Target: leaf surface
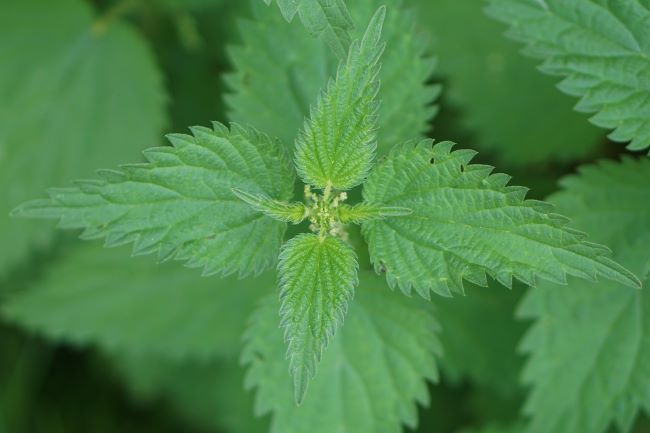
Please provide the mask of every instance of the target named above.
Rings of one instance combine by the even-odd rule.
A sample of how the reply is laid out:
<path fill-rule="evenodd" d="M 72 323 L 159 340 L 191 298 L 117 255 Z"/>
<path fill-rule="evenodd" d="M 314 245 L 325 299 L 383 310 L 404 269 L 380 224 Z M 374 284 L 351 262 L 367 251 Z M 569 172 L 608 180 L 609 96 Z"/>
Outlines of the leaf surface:
<path fill-rule="evenodd" d="M 314 234 L 303 234 L 295 237 L 283 246 L 278 267 L 280 282 L 280 317 L 288 348 L 287 354 L 294 383 L 296 402 L 301 403 L 304 398 L 309 382 L 316 372 L 316 366 L 333 335 L 342 324 L 348 305 L 354 294 L 354 288 L 358 282 L 357 275 L 358 264 L 353 249 L 341 240 L 330 236 L 322 238 Z"/>
<path fill-rule="evenodd" d="M 536 60 L 520 55 L 518 43 L 502 36 L 504 26 L 485 15 L 483 1 L 464 1 L 430 0 L 415 2 L 423 25 L 433 34 L 432 49 L 439 58 L 439 71 L 445 82 L 446 113 L 456 115 L 460 126 L 477 138 L 470 145 L 480 151 L 490 152 L 504 164 L 533 166 L 540 161 L 564 161 L 587 157 L 600 144 L 604 142 L 604 131 L 586 121 L 588 116 L 573 110 L 574 98 L 552 90 L 556 78 L 539 73 L 536 69 Z M 448 121 L 438 126 L 446 131 L 436 133 L 450 139 L 465 139 L 453 129 L 447 130 L 452 122 Z"/>
<path fill-rule="evenodd" d="M 428 404 L 427 380 L 437 379 L 436 357 L 441 353 L 436 335 L 438 327 L 428 303 L 418 299 L 410 299 L 387 290 L 384 282 L 370 272 L 361 274 L 360 285 L 346 317 L 345 325 L 332 341 L 319 366 L 319 373 L 312 381 L 307 397 L 300 407 L 295 406 L 292 387 L 287 373 L 282 333 L 277 326 L 278 297 L 268 297 L 254 315 L 246 335 L 246 347 L 242 359 L 248 366 L 247 385 L 257 389 L 256 410 L 257 415 L 272 413 L 271 433 L 389 433 L 399 432 L 402 424 L 413 427 L 417 424 L 417 403 Z"/>
<path fill-rule="evenodd" d="M 321 89 L 336 72 L 338 61 L 331 51 L 320 41 L 304 37 L 304 29 L 297 23 L 287 25 L 276 12 L 266 7 L 258 0 L 253 0 L 253 20 L 246 20 L 241 23 L 242 44 L 230 47 L 229 53 L 235 70 L 224 78 L 233 92 L 225 97 L 232 120 L 251 123 L 272 136 L 277 136 L 292 152 L 294 141 Z M 355 22 L 367 23 L 379 6 L 386 4 L 389 9 L 382 31 L 382 38 L 389 47 L 382 56 L 382 65 L 379 75 L 381 87 L 377 98 L 382 101 L 378 109 L 378 122 L 381 128 L 377 131 L 378 153 L 383 154 L 395 144 L 424 134 L 429 128 L 429 124 L 437 109 L 432 104 L 440 92 L 440 87 L 429 83 L 436 62 L 427 53 L 427 39 L 416 26 L 416 14 L 404 6 L 402 0 L 356 0 L 348 5 Z M 355 39 L 361 38 L 365 26 L 357 26 L 353 33 Z"/>
<path fill-rule="evenodd" d="M 339 190 L 346 190 L 358 185 L 364 180 L 370 170 L 376 147 L 376 139 L 379 81 L 380 58 L 385 45 L 380 42 L 381 32 L 387 8 L 381 7 L 372 18 L 362 39 L 354 41 L 350 48 L 347 59 L 340 64 L 335 78 L 331 79 L 311 110 L 310 118 L 306 121 L 296 141 L 295 161 L 298 174 L 306 184 L 322 188 L 329 186 Z"/>
<path fill-rule="evenodd" d="M 521 346 L 530 356 L 522 379 L 533 388 L 524 410 L 530 418 L 527 433 L 579 433 L 583 432 L 602 433 L 614 422 L 622 432 L 629 431 L 640 408 L 650 413 L 650 297 L 647 288 L 636 290 L 611 282 L 591 283 L 571 278 L 567 287 L 545 284 L 530 292 L 520 307 L 520 316 L 534 321 Z M 578 228 L 593 232 L 595 239 L 613 247 L 616 259 L 640 275 L 647 287 L 650 271 L 650 189 L 650 161 L 625 159 L 621 163 L 607 162 L 580 168 L 580 174 L 563 180 L 564 190 L 549 199 L 572 218 Z"/>
<path fill-rule="evenodd" d="M 106 247 L 134 243 L 134 254 L 156 254 L 161 261 L 173 258 L 187 261 L 188 267 L 203 268 L 204 275 L 237 273 L 241 276 L 258 273 L 275 263 L 286 225 L 254 210 L 236 197 L 231 189 L 236 187 L 285 201 L 291 197 L 294 177 L 290 163 L 279 143 L 252 129 L 233 124 L 230 130 L 215 121 L 213 129 L 198 127 L 191 128 L 194 135 L 173 134 L 168 136 L 173 146 L 148 149 L 145 153 L 148 163 L 122 166 L 120 170 L 104 170 L 99 172 L 101 180 L 78 181 L 76 187 L 51 190 L 49 199 L 28 202 L 15 210 L 15 215 L 25 217 L 59 219 L 61 229 L 84 229 L 82 239 L 106 238 Z"/>
<path fill-rule="evenodd" d="M 339 58 L 344 58 L 350 43 L 350 32 L 354 27 L 352 19 L 348 11 L 344 0 L 275 0 L 282 14 L 287 21 L 291 22 L 297 13 L 301 21 L 306 28 L 313 36 L 320 37 L 325 41 Z M 273 0 L 263 0 L 268 5 L 272 4 Z"/>
<path fill-rule="evenodd" d="M 367 222 L 363 226 L 363 233 L 368 242 L 371 259 L 377 271 L 386 273 L 389 284 L 408 294 L 413 290 L 427 298 L 430 290 L 447 297 L 463 291 L 463 279 L 485 287 L 487 274 L 506 286 L 511 287 L 513 277 L 529 285 L 535 285 L 538 278 L 566 284 L 566 275 L 573 275 L 592 280 L 603 277 L 636 287 L 640 284 L 634 275 L 607 257 L 608 248 L 585 241 L 585 234 L 566 227 L 567 219 L 551 212 L 553 206 L 534 200 L 525 200 L 526 188 L 507 185 L 510 176 L 491 173 L 494 167 L 469 164 L 476 153 L 469 150 L 450 151 L 454 143 L 442 142 L 433 146 L 429 139 L 416 144 L 411 143 L 396 147 L 389 157 L 374 170 L 363 190 L 364 199 L 371 204 L 404 207 L 413 210 L 411 215 Z"/>
<path fill-rule="evenodd" d="M 148 257 L 131 258 L 123 248 L 103 249 L 96 245 L 84 244 L 71 247 L 45 269 L 43 275 L 26 289 L 12 293 L 4 299 L 0 312 L 4 320 L 52 339 L 82 346 L 93 345 L 112 351 L 122 350 L 137 354 L 158 356 L 176 360 L 208 360 L 216 358 L 238 358 L 247 316 L 253 311 L 260 296 L 275 287 L 274 275 L 267 274 L 255 279 L 238 280 L 232 277 L 227 279 L 201 278 L 196 272 L 170 264 L 158 265 Z"/>
<path fill-rule="evenodd" d="M 650 147 L 650 34 L 647 30 L 647 24 L 650 19 L 650 4 L 645 0 L 639 1 L 617 0 L 610 1 L 588 0 L 488 0 L 488 13 L 510 26 L 509 36 L 526 43 L 526 53 L 544 60 L 541 67 L 544 72 L 564 77 L 559 86 L 563 92 L 581 98 L 575 109 L 583 112 L 596 113 L 590 120 L 600 127 L 615 130 L 609 135 L 613 141 L 630 142 L 628 149 L 641 150 Z"/>
<path fill-rule="evenodd" d="M 0 70 L 0 185 L 2 191 L 0 203 L 0 236 L 3 246 L 0 250 L 0 275 L 25 258 L 30 251 L 48 246 L 52 238 L 52 229 L 42 223 L 12 220 L 8 216 L 11 209 L 20 203 L 40 194 L 45 188 L 78 177 L 91 175 L 96 168 L 138 158 L 140 149 L 158 144 L 165 119 L 165 94 L 161 77 L 151 52 L 139 34 L 125 23 L 114 21 L 100 32 L 93 32 L 93 13 L 83 1 L 63 0 L 45 6 L 39 0 L 8 0 L 0 2 L 0 27 L 3 33 L 0 43 L 0 57 L 4 66 Z"/>

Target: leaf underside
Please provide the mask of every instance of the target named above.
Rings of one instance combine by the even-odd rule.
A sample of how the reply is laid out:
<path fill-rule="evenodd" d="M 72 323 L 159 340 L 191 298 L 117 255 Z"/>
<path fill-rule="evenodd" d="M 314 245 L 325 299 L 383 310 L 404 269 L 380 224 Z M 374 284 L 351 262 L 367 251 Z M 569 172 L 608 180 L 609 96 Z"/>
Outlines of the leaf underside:
<path fill-rule="evenodd" d="M 565 285 L 567 274 L 592 280 L 603 277 L 636 287 L 640 284 L 634 275 L 605 256 L 609 248 L 587 242 L 584 233 L 566 227 L 567 219 L 551 212 L 553 207 L 547 203 L 525 199 L 527 188 L 507 185 L 510 177 L 503 174 L 491 174 L 494 167 L 469 163 L 476 153 L 470 150 L 451 151 L 453 143 L 441 142 L 433 146 L 429 139 L 416 144 L 411 143 L 399 146 L 374 170 L 363 190 L 364 199 L 371 204 L 405 207 L 414 211 L 411 215 L 368 222 L 363 225 L 363 233 L 369 244 L 370 256 L 376 270 L 385 273 L 390 285 L 397 286 L 408 295 L 412 289 L 427 298 L 430 290 L 445 296 L 463 292 L 463 279 L 478 285 L 486 286 L 486 274 L 510 288 L 513 277 L 533 287 L 539 278 Z"/>
<path fill-rule="evenodd" d="M 594 124 L 607 129 L 615 129 L 609 136 L 613 141 L 630 142 L 628 149 L 641 150 L 650 147 L 650 34 L 647 30 L 650 17 L 650 3 L 643 1 L 615 0 L 606 2 L 597 0 L 489 0 L 488 14 L 510 25 L 509 36 L 526 43 L 526 53 L 544 60 L 541 67 L 544 72 L 565 77 L 558 87 L 564 92 L 581 98 L 575 109 L 589 113 L 597 113 L 590 119 Z"/>
<path fill-rule="evenodd" d="M 355 253 L 349 245 L 337 238 L 329 236 L 322 238 L 314 234 L 303 234 L 295 237 L 283 246 L 278 267 L 280 283 L 280 309 L 281 325 L 284 330 L 290 371 L 293 377 L 296 403 L 301 403 L 305 396 L 308 384 L 316 371 L 316 366 L 334 333 L 340 327 L 357 283 L 357 263 Z"/>
<path fill-rule="evenodd" d="M 134 255 L 156 254 L 160 262 L 172 258 L 187 261 L 188 267 L 203 268 L 204 275 L 237 273 L 241 276 L 258 273 L 275 263 L 286 225 L 252 209 L 234 195 L 231 188 L 238 187 L 279 200 L 288 200 L 292 194 L 294 175 L 289 161 L 279 143 L 252 129 L 233 124 L 230 130 L 222 124 L 214 123 L 214 129 L 199 127 L 190 128 L 194 135 L 173 134 L 168 137 L 173 146 L 153 148 L 144 151 L 148 163 L 126 165 L 117 170 L 98 171 L 101 179 L 78 181 L 76 187 L 51 190 L 49 199 L 28 202 L 15 210 L 14 214 L 22 217 L 60 219 L 59 227 L 67 229 L 83 229 L 82 239 L 104 238 L 107 247 L 133 243 Z"/>

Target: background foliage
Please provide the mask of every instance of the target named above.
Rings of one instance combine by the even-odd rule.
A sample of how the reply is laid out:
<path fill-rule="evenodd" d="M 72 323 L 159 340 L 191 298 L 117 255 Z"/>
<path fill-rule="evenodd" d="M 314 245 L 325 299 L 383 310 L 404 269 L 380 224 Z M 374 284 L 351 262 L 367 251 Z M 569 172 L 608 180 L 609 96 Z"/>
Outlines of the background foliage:
<path fill-rule="evenodd" d="M 209 278 L 173 263 L 158 265 L 148 257 L 130 258 L 128 248 L 102 249 L 100 243 L 84 244 L 44 223 L 9 219 L 8 212 L 21 202 L 41 195 L 45 188 L 92 175 L 94 169 L 142 159 L 141 149 L 164 144 L 163 134 L 218 120 L 256 125 L 291 149 L 310 106 L 336 67 L 339 44 L 359 36 L 372 13 L 382 4 L 389 6 L 384 35 L 387 45 L 380 74 L 379 157 L 386 155 L 393 144 L 422 136 L 453 140 L 480 152 L 476 159 L 514 175 L 514 183 L 530 187 L 532 197 L 549 199 L 579 227 L 616 252 L 615 258 L 646 280 L 649 272 L 650 162 L 606 138 L 607 133 L 572 108 L 581 96 L 580 111 L 600 114 L 595 123 L 606 128 L 621 126 L 611 138 L 647 147 L 648 126 L 615 104 L 634 98 L 639 116 L 647 115 L 643 95 L 626 94 L 631 69 L 639 74 L 637 88 L 646 90 L 649 33 L 638 30 L 634 17 L 647 18 L 647 1 L 625 10 L 624 0 L 610 2 L 611 13 L 590 7 L 592 23 L 609 23 L 617 16 L 615 49 L 603 38 L 600 47 L 630 60 L 627 68 L 603 79 L 623 86 L 585 95 L 585 63 L 607 61 L 589 57 L 591 46 L 580 46 L 582 32 L 596 31 L 574 23 L 570 8 L 590 0 L 548 1 L 553 13 L 541 14 L 533 0 L 357 0 L 349 2 L 349 17 L 335 14 L 334 27 L 319 30 L 308 18 L 322 0 L 303 0 L 291 24 L 284 0 L 268 6 L 259 0 L 56 0 L 5 0 L 0 3 L 0 247 L 0 432 L 309 432 L 554 433 L 649 432 L 650 384 L 650 296 L 605 282 L 594 284 L 571 280 L 566 288 L 545 284 L 530 290 L 515 284 L 510 292 L 491 280 L 487 288 L 465 284 L 466 296 L 420 300 L 389 291 L 382 278 L 373 277 L 368 253 L 357 253 L 362 281 L 340 334 L 333 340 L 303 407 L 295 408 L 277 318 L 276 280 L 270 272 L 246 280 Z M 544 70 L 569 80 L 555 90 L 557 79 L 535 70 L 538 60 L 520 54 L 522 45 L 502 35 L 508 29 L 544 62 Z M 563 44 L 550 44 L 554 30 L 568 32 Z M 351 244 L 362 244 L 360 232 L 351 231 Z M 533 23 L 551 30 L 535 34 Z M 522 15 L 529 20 L 529 27 L 519 25 Z M 331 387 L 337 381 L 351 386 Z"/>

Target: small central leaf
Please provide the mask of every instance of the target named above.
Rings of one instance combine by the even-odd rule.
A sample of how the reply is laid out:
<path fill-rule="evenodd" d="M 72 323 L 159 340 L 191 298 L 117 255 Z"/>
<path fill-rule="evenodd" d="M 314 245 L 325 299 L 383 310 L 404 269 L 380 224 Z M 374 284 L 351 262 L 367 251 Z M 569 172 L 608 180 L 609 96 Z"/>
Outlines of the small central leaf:
<path fill-rule="evenodd" d="M 314 376 L 317 363 L 319 362 L 323 351 L 342 322 L 357 283 L 357 272 L 358 266 L 355 254 L 351 247 L 340 239 L 328 236 L 322 238 L 314 234 L 302 234 L 288 241 L 282 249 L 279 265 L 281 310 L 281 324 L 284 330 L 288 349 L 287 353 L 294 382 L 295 401 L 299 404 L 304 398 L 309 380 Z"/>
<path fill-rule="evenodd" d="M 384 46 L 380 41 L 381 32 L 385 14 L 385 8 L 381 7 L 372 19 L 362 39 L 351 44 L 347 60 L 340 65 L 335 80 L 330 81 L 325 91 L 319 98 L 316 106 L 312 107 L 310 119 L 305 122 L 304 129 L 297 138 L 295 159 L 298 172 L 305 183 L 321 188 L 330 187 L 340 190 L 346 190 L 360 184 L 366 177 L 370 169 L 376 146 L 376 139 L 379 83 L 380 59 Z"/>

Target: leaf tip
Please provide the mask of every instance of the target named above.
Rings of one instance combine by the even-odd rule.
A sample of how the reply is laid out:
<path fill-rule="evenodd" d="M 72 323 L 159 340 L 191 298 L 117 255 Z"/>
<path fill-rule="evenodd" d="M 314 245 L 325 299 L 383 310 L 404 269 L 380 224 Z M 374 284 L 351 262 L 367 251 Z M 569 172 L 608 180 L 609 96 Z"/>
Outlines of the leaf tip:
<path fill-rule="evenodd" d="M 302 372 L 298 372 L 294 374 L 294 401 L 297 406 L 301 406 L 305 399 L 309 381 L 304 371 Z"/>
<path fill-rule="evenodd" d="M 234 187 L 230 190 L 236 197 L 250 206 L 255 207 L 259 205 L 259 198 L 254 195 Z"/>

